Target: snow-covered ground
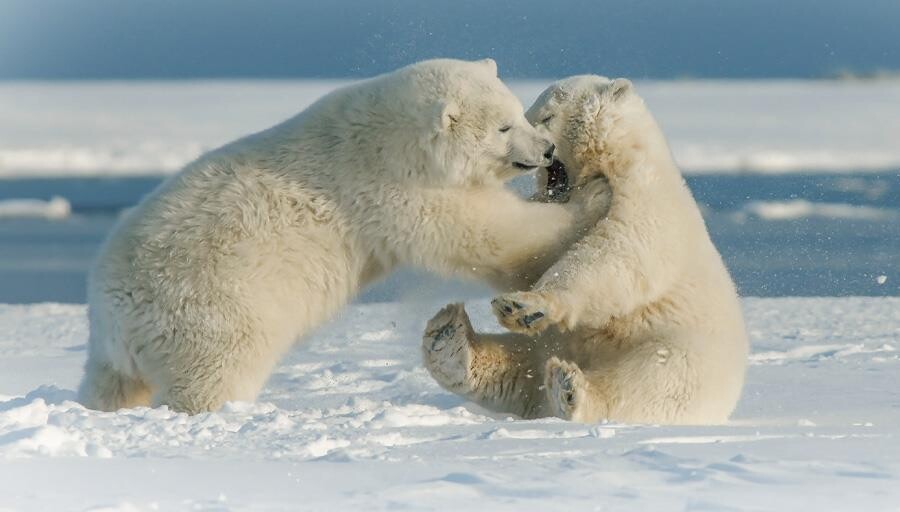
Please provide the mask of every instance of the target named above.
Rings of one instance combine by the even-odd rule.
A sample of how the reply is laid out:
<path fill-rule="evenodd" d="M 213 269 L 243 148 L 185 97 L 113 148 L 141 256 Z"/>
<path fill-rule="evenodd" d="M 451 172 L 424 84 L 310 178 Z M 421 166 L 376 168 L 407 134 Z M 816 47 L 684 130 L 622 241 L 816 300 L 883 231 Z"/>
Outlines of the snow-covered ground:
<path fill-rule="evenodd" d="M 341 83 L 325 81 L 224 81 L 168 82 L 137 81 L 133 82 L 0 82 L 0 177 L 25 176 L 123 175 L 172 173 L 202 152 L 285 119 Z M 638 87 L 669 136 L 677 160 L 687 172 L 749 172 L 772 173 L 820 171 L 883 171 L 900 167 L 900 80 L 858 81 L 698 81 L 638 82 Z M 527 106 L 547 82 L 511 82 L 511 86 Z"/>
<path fill-rule="evenodd" d="M 802 199 L 794 199 L 785 201 L 751 201 L 745 204 L 742 210 L 735 213 L 736 219 L 745 219 L 748 215 L 768 220 L 788 220 L 814 218 L 860 220 L 867 220 L 879 222 L 895 220 L 898 216 L 898 210 L 859 205 L 840 203 L 815 203 Z"/>
<path fill-rule="evenodd" d="M 0 219 L 33 218 L 56 220 L 67 218 L 71 213 L 71 205 L 67 199 L 56 196 L 49 200 L 31 199 L 14 199 L 0 200 Z"/>
<path fill-rule="evenodd" d="M 418 349 L 421 327 L 442 302 L 426 301 L 354 305 L 287 356 L 256 403 L 233 403 L 220 412 L 189 417 L 161 409 L 125 410 L 114 414 L 88 411 L 72 401 L 85 354 L 87 330 L 84 306 L 49 304 L 0 307 L 0 510 L 201 510 L 214 511 L 335 510 L 734 510 L 897 511 L 900 504 L 900 298 L 826 298 L 818 299 L 744 299 L 753 347 L 745 392 L 731 425 L 711 427 L 668 427 L 607 424 L 581 425 L 554 419 L 524 421 L 488 413 L 440 389 L 421 366 Z M 467 304 L 478 328 L 498 330 L 483 299 Z"/>
<path fill-rule="evenodd" d="M 745 393 L 731 424 L 714 428 L 573 424 L 553 419 L 522 421 L 486 412 L 438 388 L 420 364 L 418 345 L 423 324 L 446 301 L 485 296 L 485 289 L 402 272 L 369 291 L 285 358 L 257 403 L 229 404 L 222 412 L 189 417 L 161 409 L 137 409 L 112 414 L 87 411 L 72 401 L 85 355 L 87 332 L 84 305 L 0 305 L 0 510 L 94 511 L 181 510 L 235 511 L 385 509 L 598 510 L 900 510 L 900 298 L 744 299 L 753 348 Z M 667 133 L 716 241 L 743 292 L 766 295 L 898 295 L 897 225 L 900 218 L 900 80 L 862 82 L 817 81 L 639 82 L 638 87 Z M 104 235 L 121 211 L 202 152 L 291 116 L 340 83 L 319 81 L 195 82 L 0 82 L 0 296 L 6 301 L 83 300 L 84 271 Z M 483 297 L 467 304 L 477 328 L 499 330 Z M 517 82 L 511 88 L 529 104 L 546 82 Z"/>

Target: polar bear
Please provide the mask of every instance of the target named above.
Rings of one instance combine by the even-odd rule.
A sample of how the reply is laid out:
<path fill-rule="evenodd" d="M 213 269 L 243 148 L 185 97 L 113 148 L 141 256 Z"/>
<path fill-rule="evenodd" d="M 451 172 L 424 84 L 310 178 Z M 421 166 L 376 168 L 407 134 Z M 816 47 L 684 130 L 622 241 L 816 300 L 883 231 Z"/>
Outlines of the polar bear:
<path fill-rule="evenodd" d="M 576 184 L 592 176 L 603 176 L 610 191 L 605 217 L 567 251 L 529 290 L 499 296 L 491 302 L 499 322 L 515 333 L 475 334 L 461 304 L 448 305 L 429 322 L 423 340 L 424 363 L 442 386 L 493 410 L 514 413 L 526 418 L 554 416 L 581 422 L 612 421 L 669 424 L 713 424 L 725 422 L 739 399 L 746 367 L 748 344 L 736 290 L 719 254 L 710 239 L 699 210 L 672 157 L 663 134 L 628 80 L 579 75 L 556 83 L 544 92 L 526 114 L 529 120 L 552 134 L 560 163 L 549 170 L 564 168 L 564 177 L 543 174 L 541 184 L 550 191 L 567 179 Z"/>
<path fill-rule="evenodd" d="M 439 273 L 482 278 L 507 289 L 524 280 L 534 280 L 548 264 L 531 256 L 575 240 L 581 221 L 591 217 L 589 201 L 573 205 L 544 204 L 522 200 L 503 186 L 507 179 L 549 163 L 555 146 L 527 122 L 521 104 L 499 79 L 493 60 L 470 62 L 442 59 L 419 63 L 332 92 L 292 119 L 202 156 L 168 181 L 121 220 L 103 246 L 89 277 L 89 352 L 79 397 L 86 406 L 103 410 L 142 405 L 164 405 L 187 413 L 215 410 L 228 400 L 254 400 L 281 355 L 297 340 L 338 311 L 364 287 L 401 264 L 417 265 Z"/>

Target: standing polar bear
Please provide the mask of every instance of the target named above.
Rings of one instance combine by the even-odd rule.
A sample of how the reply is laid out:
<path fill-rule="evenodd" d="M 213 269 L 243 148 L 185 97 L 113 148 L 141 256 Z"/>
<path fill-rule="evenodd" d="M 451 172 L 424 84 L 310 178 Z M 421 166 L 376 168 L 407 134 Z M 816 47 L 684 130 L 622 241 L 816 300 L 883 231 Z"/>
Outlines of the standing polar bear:
<path fill-rule="evenodd" d="M 254 400 L 279 358 L 294 342 L 335 313 L 367 285 L 400 264 L 418 265 L 439 273 L 472 276 L 510 287 L 532 275 L 539 275 L 546 264 L 530 256 L 573 239 L 579 223 L 591 218 L 589 202 L 564 206 L 526 202 L 504 188 L 504 180 L 549 163 L 554 146 L 526 121 L 521 104 L 497 77 L 496 64 L 490 61 L 429 60 L 334 91 L 285 123 L 217 149 L 189 165 L 123 218 L 103 247 L 89 278 L 89 352 L 79 397 L 88 407 L 106 410 L 142 405 L 163 405 L 190 413 L 217 409 L 227 400 Z"/>
<path fill-rule="evenodd" d="M 475 333 L 461 304 L 447 306 L 430 321 L 423 339 L 424 361 L 434 377 L 445 387 L 493 410 L 513 413 L 529 418 L 553 415 L 581 422 L 608 420 L 643 423 L 708 424 L 726 422 L 739 397 L 745 372 L 748 344 L 736 291 L 720 256 L 709 237 L 698 208 L 673 161 L 664 136 L 628 80 L 579 75 L 562 81 L 545 91 L 527 113 L 529 121 L 550 131 L 568 179 L 577 183 L 602 174 L 610 192 L 607 215 L 553 265 L 530 290 L 496 297 L 492 304 L 500 323 L 516 333 L 494 335 Z M 551 187 L 565 180 L 544 173 L 542 185 Z"/>

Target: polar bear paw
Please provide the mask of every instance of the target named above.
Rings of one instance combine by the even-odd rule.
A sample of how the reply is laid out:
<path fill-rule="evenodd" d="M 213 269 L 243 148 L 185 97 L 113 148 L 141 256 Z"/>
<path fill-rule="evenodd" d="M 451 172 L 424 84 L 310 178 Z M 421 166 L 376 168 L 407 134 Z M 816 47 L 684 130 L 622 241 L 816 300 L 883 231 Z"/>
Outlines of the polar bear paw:
<path fill-rule="evenodd" d="M 496 297 L 491 302 L 494 313 L 500 324 L 511 331 L 529 335 L 536 335 L 545 330 L 551 323 L 548 304 L 544 297 L 538 292 L 515 292 Z"/>
<path fill-rule="evenodd" d="M 455 392 L 465 392 L 468 388 L 472 356 L 470 341 L 476 336 L 462 303 L 448 304 L 428 322 L 422 341 L 422 350 L 424 364 L 434 378 L 442 387 Z"/>
<path fill-rule="evenodd" d="M 548 400 L 550 412 L 554 415 L 563 419 L 570 420 L 577 418 L 579 407 L 583 406 L 586 398 L 587 383 L 586 378 L 577 364 L 561 360 L 553 356 L 546 364 L 545 373 L 545 388 Z"/>

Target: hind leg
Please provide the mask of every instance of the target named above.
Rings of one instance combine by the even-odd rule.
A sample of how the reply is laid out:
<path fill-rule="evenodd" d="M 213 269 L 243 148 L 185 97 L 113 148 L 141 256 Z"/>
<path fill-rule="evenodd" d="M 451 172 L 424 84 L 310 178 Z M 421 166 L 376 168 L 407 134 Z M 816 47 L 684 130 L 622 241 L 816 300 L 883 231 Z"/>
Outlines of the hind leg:
<path fill-rule="evenodd" d="M 609 420 L 633 423 L 672 424 L 718 423 L 725 420 L 727 412 L 722 416 L 706 413 L 697 399 L 698 369 L 695 358 L 674 343 L 644 342 L 628 350 L 593 361 L 580 361 L 592 366 L 586 368 L 554 358 L 548 361 L 546 370 L 548 398 L 557 416 L 574 421 L 587 422 Z"/>
<path fill-rule="evenodd" d="M 545 371 L 545 384 L 549 413 L 563 419 L 579 422 L 595 422 L 606 418 L 608 414 L 608 408 L 600 391 L 590 380 L 576 363 L 562 360 L 556 357 L 552 357 L 547 361 Z"/>
<path fill-rule="evenodd" d="M 154 395 L 153 400 L 154 407 L 167 406 L 174 411 L 187 413 L 192 415 L 204 412 L 212 412 L 218 410 L 225 402 L 238 399 L 230 393 L 222 383 L 221 376 L 196 374 L 185 378 L 176 378 L 166 385 L 160 388 L 159 392 Z"/>
<path fill-rule="evenodd" d="M 279 354 L 270 345 L 260 342 L 261 333 L 250 333 L 245 336 L 221 341 L 215 349 L 201 353 L 186 351 L 171 355 L 154 372 L 154 382 L 159 384 L 153 398 L 153 406 L 167 405 L 173 410 L 190 414 L 215 411 L 228 401 L 254 401 L 271 373 Z"/>
<path fill-rule="evenodd" d="M 227 356 L 218 356 L 196 359 L 189 365 L 181 364 L 166 375 L 152 401 L 154 406 L 166 405 L 173 410 L 190 414 L 215 411 L 221 408 L 224 403 L 230 401 L 254 401 L 271 372 L 273 364 L 268 364 L 265 357 L 254 358 L 248 354 L 236 356 L 231 354 Z"/>
<path fill-rule="evenodd" d="M 119 409 L 150 405 L 151 397 L 151 390 L 143 381 L 128 376 L 115 370 L 108 362 L 98 360 L 94 357 L 89 357 L 85 370 L 85 374 L 80 385 L 78 394 L 80 402 L 87 408 L 105 411 L 114 411 Z"/>
<path fill-rule="evenodd" d="M 511 413 L 527 418 L 544 416 L 545 400 L 539 388 L 542 381 L 542 369 L 536 363 L 536 340 L 522 335 L 510 333 L 495 335 L 475 333 L 462 304 L 451 304 L 444 308 L 428 323 L 422 342 L 423 359 L 426 367 L 438 383 L 447 390 L 463 396 L 490 410 Z"/>

